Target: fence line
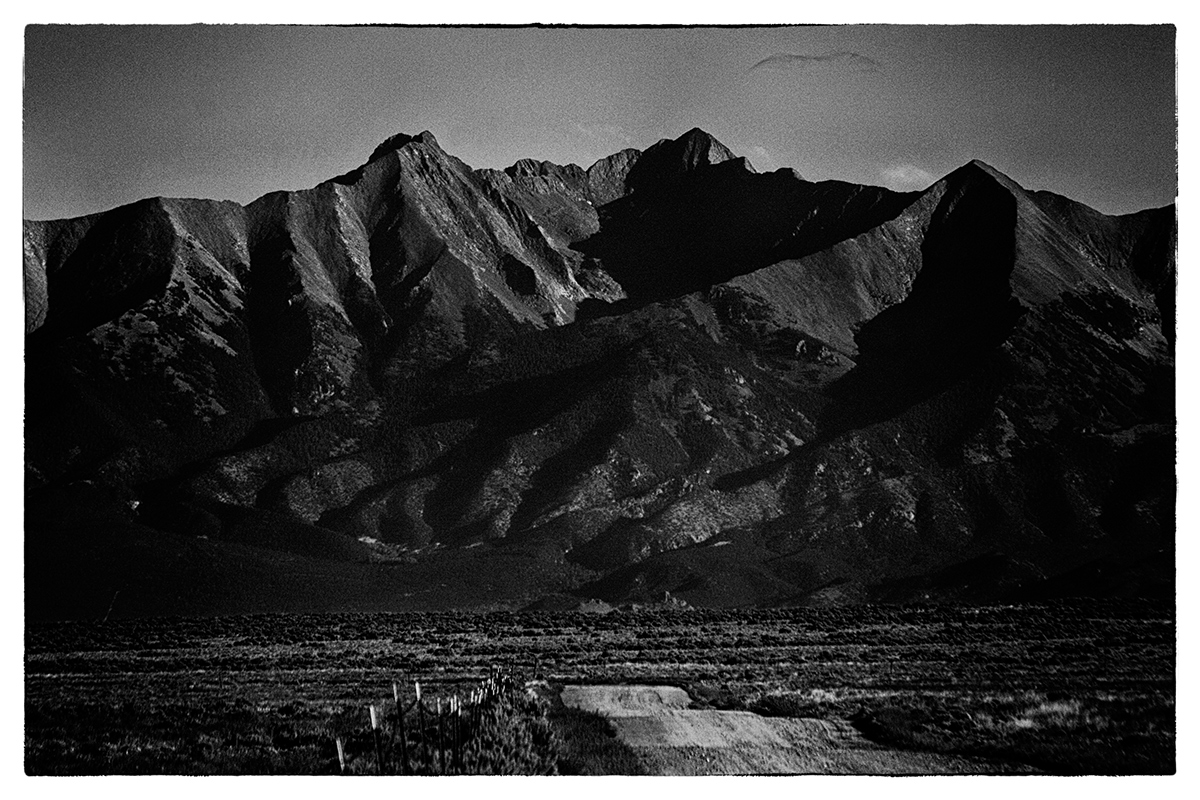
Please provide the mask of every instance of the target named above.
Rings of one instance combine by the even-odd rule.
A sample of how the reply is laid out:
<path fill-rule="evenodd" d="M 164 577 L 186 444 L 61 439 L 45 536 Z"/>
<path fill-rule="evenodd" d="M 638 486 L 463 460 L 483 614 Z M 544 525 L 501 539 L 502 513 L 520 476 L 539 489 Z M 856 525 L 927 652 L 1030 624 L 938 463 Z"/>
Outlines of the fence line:
<path fill-rule="evenodd" d="M 391 747 L 392 774 L 464 774 L 467 770 L 466 750 L 485 722 L 485 716 L 508 691 L 524 684 L 509 664 L 505 670 L 493 664 L 485 678 L 479 679 L 465 694 L 460 688 L 451 697 L 439 692 L 432 702 L 423 693 L 420 681 L 414 681 L 411 702 L 403 691 L 404 681 L 393 681 L 392 688 L 394 711 L 389 717 L 381 704 L 367 704 L 373 748 L 374 764 L 367 764 L 365 770 L 381 775 L 389 773 L 385 742 Z M 335 740 L 340 774 L 348 774 L 352 764 L 363 756 L 353 757 L 347 747 L 348 741 L 339 735 Z M 410 754 L 419 756 L 415 765 Z"/>

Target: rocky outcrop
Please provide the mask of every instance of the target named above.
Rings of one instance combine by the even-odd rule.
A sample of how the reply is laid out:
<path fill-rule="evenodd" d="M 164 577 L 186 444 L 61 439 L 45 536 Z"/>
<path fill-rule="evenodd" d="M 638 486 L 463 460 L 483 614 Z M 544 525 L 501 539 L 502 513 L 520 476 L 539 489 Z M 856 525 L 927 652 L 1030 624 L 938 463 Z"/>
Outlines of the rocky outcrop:
<path fill-rule="evenodd" d="M 28 580 L 87 584 L 90 597 L 141 584 L 147 597 L 173 581 L 138 577 L 139 557 L 170 566 L 166 551 L 215 553 L 186 572 L 196 598 L 242 580 L 246 570 L 280 570 L 265 586 L 306 576 L 319 608 L 363 606 L 355 581 L 393 598 L 386 607 L 523 606 L 570 592 L 615 603 L 664 596 L 699 605 L 938 597 L 985 600 L 1025 590 L 1100 558 L 1138 565 L 1140 581 L 1169 564 L 1174 534 L 1174 208 L 1112 218 L 1062 197 L 1024 189 L 990 166 L 972 161 L 919 194 L 801 178 L 791 170 L 760 175 L 709 135 L 697 129 L 642 151 L 624 150 L 585 169 L 523 159 L 506 170 L 475 170 L 443 151 L 430 133 L 389 138 L 362 167 L 307 190 L 271 193 L 248 205 L 157 198 L 81 219 L 25 223 Z M 269 610 L 271 599 L 245 587 L 246 610 Z"/>

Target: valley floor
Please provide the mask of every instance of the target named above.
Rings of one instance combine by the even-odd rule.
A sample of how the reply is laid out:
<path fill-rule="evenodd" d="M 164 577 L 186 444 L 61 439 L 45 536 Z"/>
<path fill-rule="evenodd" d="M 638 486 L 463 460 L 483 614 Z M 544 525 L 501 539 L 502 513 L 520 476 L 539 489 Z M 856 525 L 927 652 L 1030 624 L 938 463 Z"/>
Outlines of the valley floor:
<path fill-rule="evenodd" d="M 391 700 L 393 681 L 410 695 L 418 679 L 429 699 L 450 696 L 500 666 L 562 690 L 566 705 L 602 712 L 648 772 L 683 774 L 713 773 L 1038 771 L 1062 774 L 1162 774 L 1175 770 L 1175 609 L 1169 601 L 1095 600 L 1027 606 L 891 606 L 742 610 L 645 608 L 607 613 L 440 613 L 293 615 L 27 623 L 25 647 L 25 765 L 30 774 L 171 774 L 337 773 L 336 736 L 362 735 L 368 705 Z"/>

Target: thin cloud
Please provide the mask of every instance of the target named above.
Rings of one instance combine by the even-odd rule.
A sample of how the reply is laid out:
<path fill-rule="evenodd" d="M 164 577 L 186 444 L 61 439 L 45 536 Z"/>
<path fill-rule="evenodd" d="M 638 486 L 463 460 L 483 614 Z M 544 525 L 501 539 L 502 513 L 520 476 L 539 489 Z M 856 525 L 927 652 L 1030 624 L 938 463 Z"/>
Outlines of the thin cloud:
<path fill-rule="evenodd" d="M 768 152 L 766 148 L 760 145 L 755 145 L 750 148 L 750 153 L 753 157 L 750 162 L 763 171 L 768 172 L 772 172 L 778 168 L 778 164 L 772 155 Z"/>
<path fill-rule="evenodd" d="M 880 63 L 864 55 L 849 51 L 840 51 L 831 53 L 811 55 L 803 54 L 777 53 L 763 59 L 751 67 L 751 71 L 766 69 L 786 70 L 805 69 L 816 66 L 843 65 L 861 71 L 876 71 L 881 67 Z"/>
<path fill-rule="evenodd" d="M 880 176 L 884 186 L 897 191 L 918 191 L 923 190 L 932 184 L 936 177 L 926 170 L 915 165 L 905 163 L 889 166 L 881 170 Z"/>

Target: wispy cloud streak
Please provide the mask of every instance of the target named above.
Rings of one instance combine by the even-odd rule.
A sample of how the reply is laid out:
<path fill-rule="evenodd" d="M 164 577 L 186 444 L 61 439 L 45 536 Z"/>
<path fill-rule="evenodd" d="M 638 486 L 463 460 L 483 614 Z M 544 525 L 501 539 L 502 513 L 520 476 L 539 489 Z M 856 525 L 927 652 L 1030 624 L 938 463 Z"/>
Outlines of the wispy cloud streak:
<path fill-rule="evenodd" d="M 882 169 L 880 175 L 883 185 L 897 191 L 922 191 L 936 181 L 934 175 L 922 168 L 913 164 L 903 163 L 888 166 Z"/>
<path fill-rule="evenodd" d="M 861 71 L 876 71 L 881 67 L 880 63 L 864 55 L 849 51 L 839 51 L 831 53 L 811 55 L 805 54 L 777 53 L 763 59 L 751 67 L 751 71 L 766 69 L 785 70 L 805 69 L 810 67 L 821 66 L 843 65 Z"/>

